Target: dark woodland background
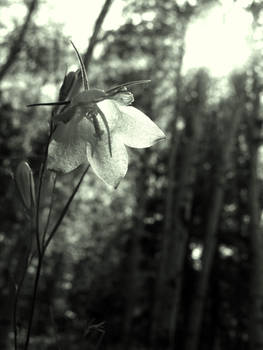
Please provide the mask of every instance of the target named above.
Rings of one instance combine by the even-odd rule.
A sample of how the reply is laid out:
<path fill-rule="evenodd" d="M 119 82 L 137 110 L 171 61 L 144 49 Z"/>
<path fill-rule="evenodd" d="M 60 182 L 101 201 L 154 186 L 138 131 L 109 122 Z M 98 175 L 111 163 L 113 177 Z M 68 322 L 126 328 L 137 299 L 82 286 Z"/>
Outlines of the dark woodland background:
<path fill-rule="evenodd" d="M 148 149 L 138 150 L 129 149 L 129 172 L 116 192 L 109 190 L 91 171 L 48 251 L 40 286 L 31 349 L 71 349 L 179 350 L 263 349 L 263 240 L 262 209 L 263 205 L 262 104 L 263 77 L 262 22 L 263 1 L 251 1 L 246 10 L 253 15 L 253 53 L 245 68 L 222 79 L 214 79 L 205 69 L 193 70 L 183 76 L 182 67 L 185 51 L 185 34 L 190 22 L 218 1 L 198 0 L 195 5 L 171 0 L 127 0 L 125 10 L 128 20 L 116 31 L 103 32 L 100 28 L 112 2 L 107 0 L 94 28 L 94 33 L 83 54 L 92 87 L 105 88 L 131 80 L 152 79 L 152 84 L 132 88 L 135 98 L 134 105 L 151 117 L 167 133 L 167 140 Z M 12 349 L 12 303 L 14 284 L 20 273 L 24 255 L 28 242 L 28 224 L 18 200 L 11 174 L 21 159 L 27 159 L 37 176 L 47 136 L 50 108 L 26 109 L 27 104 L 47 100 L 42 87 L 55 86 L 58 92 L 67 67 L 77 62 L 73 50 L 59 25 L 52 23 L 46 28 L 38 24 L 37 16 L 40 0 L 20 1 L 28 9 L 25 18 L 14 18 L 12 31 L 6 31 L 4 17 L 0 16 L 1 41 L 0 80 L 0 349 Z M 32 293 L 32 281 L 36 265 L 32 259 L 19 304 L 19 332 L 22 337 Z M 73 174 L 61 178 L 55 198 L 58 208 L 70 193 Z M 0 11 L 11 4 L 12 0 L 0 0 Z"/>

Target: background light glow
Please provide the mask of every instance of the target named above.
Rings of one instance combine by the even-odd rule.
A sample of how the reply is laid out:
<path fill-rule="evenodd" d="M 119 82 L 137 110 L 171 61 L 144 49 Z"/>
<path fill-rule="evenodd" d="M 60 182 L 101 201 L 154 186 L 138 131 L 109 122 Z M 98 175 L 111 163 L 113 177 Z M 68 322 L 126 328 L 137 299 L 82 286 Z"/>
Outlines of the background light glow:
<path fill-rule="evenodd" d="M 212 75 L 218 77 L 228 75 L 234 69 L 241 68 L 247 61 L 250 55 L 251 50 L 250 45 L 251 26 L 252 20 L 250 15 L 244 9 L 237 5 L 234 4 L 226 6 L 216 6 L 208 11 L 190 25 L 186 37 L 186 53 L 184 61 L 184 72 L 191 68 L 206 67 Z"/>

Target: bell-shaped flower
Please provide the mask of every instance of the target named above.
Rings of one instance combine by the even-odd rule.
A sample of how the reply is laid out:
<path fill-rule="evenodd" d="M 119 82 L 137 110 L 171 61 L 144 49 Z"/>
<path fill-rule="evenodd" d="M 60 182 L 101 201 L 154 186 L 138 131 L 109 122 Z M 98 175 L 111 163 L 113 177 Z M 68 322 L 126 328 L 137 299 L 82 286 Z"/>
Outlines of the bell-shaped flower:
<path fill-rule="evenodd" d="M 165 138 L 164 134 L 153 121 L 148 118 L 143 112 L 129 105 L 134 101 L 132 93 L 127 90 L 127 86 L 145 83 L 150 81 L 136 81 L 117 86 L 105 91 L 97 89 L 90 89 L 85 68 L 81 58 L 73 43 L 72 44 L 79 59 L 80 69 L 76 72 L 70 72 L 65 78 L 60 91 L 59 102 L 34 104 L 28 106 L 47 105 L 55 105 L 52 114 L 52 125 L 55 126 L 48 151 L 48 168 L 53 171 L 65 173 L 72 171 L 82 164 L 89 163 L 98 177 L 115 189 L 127 172 L 128 164 L 128 156 L 126 147 L 142 148 L 149 147 L 160 140 Z M 81 80 L 84 88 L 84 92 L 79 92 Z"/>
<path fill-rule="evenodd" d="M 73 117 L 67 122 L 59 122 L 53 136 L 53 138 L 49 146 L 49 150 L 48 169 L 65 173 L 73 170 L 83 163 L 89 162 L 93 170 L 99 178 L 112 187 L 116 188 L 127 172 L 128 164 L 128 156 L 126 147 L 143 148 L 152 146 L 155 143 L 165 138 L 164 134 L 155 123 L 142 112 L 136 108 L 129 105 L 133 100 L 133 95 L 125 89 L 110 98 L 106 98 L 96 103 L 95 112 L 88 110 L 88 104 L 80 105 L 80 98 L 84 97 L 85 92 L 77 98 L 78 104 L 72 104 L 60 118 L 65 118 L 68 114 L 73 113 Z M 87 90 L 86 94 L 99 91 L 103 94 L 103 90 Z M 96 118 L 96 124 L 94 124 L 94 118 Z"/>

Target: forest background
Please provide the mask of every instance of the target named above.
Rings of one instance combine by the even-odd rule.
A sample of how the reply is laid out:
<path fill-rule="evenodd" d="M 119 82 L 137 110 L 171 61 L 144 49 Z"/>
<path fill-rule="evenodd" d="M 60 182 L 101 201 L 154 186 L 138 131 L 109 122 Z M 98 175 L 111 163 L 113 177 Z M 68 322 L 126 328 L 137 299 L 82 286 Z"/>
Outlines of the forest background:
<path fill-rule="evenodd" d="M 115 0 L 106 0 L 95 22 L 93 33 L 81 50 L 92 87 L 104 88 L 132 80 L 151 79 L 151 85 L 133 87 L 135 106 L 144 111 L 166 132 L 167 140 L 148 149 L 129 151 L 129 172 L 116 191 L 110 190 L 90 171 L 48 252 L 40 285 L 31 349 L 179 349 L 186 350 L 253 349 L 263 350 L 263 243 L 262 226 L 263 135 L 262 92 L 263 86 L 262 47 L 263 1 L 221 1 L 123 0 L 123 21 L 116 30 L 103 30 L 102 25 Z M 45 0 L 17 0 L 16 4 L 24 8 L 24 17 L 11 12 L 10 18 L 2 15 L 15 4 L 12 0 L 0 0 L 0 19 L 0 194 L 0 349 L 12 349 L 12 300 L 14 287 L 28 242 L 28 229 L 12 176 L 20 160 L 28 160 L 37 176 L 47 136 L 50 108 L 27 109 L 27 103 L 55 101 L 66 71 L 77 66 L 76 58 L 61 24 L 55 21 L 44 24 L 38 19 L 46 4 Z M 227 12 L 232 5 L 240 8 L 250 17 L 250 53 L 247 58 L 235 49 L 237 41 L 221 52 L 214 66 L 218 68 L 237 51 L 243 64 L 232 63 L 227 72 L 218 76 L 208 67 L 195 66 L 192 56 L 192 69 L 183 69 L 188 54 L 187 35 L 192 24 L 214 9 L 222 8 Z M 28 271 L 19 305 L 19 332 L 22 337 L 32 293 L 32 281 L 36 267 L 33 259 Z M 59 181 L 55 202 L 62 203 L 70 195 L 73 173 Z M 220 44 L 220 38 L 214 37 L 215 47 L 204 47 L 201 35 L 195 42 L 204 59 Z M 221 39 L 226 43 L 230 30 Z"/>

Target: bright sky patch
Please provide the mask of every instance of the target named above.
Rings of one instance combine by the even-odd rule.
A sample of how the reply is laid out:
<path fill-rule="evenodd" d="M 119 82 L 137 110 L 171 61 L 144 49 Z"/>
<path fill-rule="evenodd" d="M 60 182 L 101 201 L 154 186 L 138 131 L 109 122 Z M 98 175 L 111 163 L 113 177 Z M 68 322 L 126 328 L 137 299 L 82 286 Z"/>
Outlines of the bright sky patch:
<path fill-rule="evenodd" d="M 184 63 L 184 72 L 192 68 L 207 67 L 212 75 L 218 77 L 227 75 L 234 69 L 242 68 L 249 58 L 251 50 L 250 44 L 251 26 L 251 15 L 239 6 L 230 2 L 225 2 L 225 6 L 216 6 L 209 10 L 190 25 L 186 37 L 186 53 Z"/>

